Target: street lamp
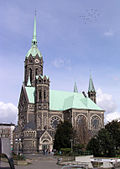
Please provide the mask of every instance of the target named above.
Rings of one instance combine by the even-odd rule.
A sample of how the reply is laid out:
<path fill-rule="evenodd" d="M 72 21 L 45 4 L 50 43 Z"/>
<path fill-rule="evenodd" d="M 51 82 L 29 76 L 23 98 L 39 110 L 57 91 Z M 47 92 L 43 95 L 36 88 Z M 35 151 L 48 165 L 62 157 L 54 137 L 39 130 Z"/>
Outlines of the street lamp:
<path fill-rule="evenodd" d="M 73 149 L 73 139 L 70 139 L 71 145 L 71 153 Z"/>
<path fill-rule="evenodd" d="M 17 156 L 19 154 L 20 148 L 21 138 L 17 138 L 16 137 L 15 142 L 17 145 Z"/>

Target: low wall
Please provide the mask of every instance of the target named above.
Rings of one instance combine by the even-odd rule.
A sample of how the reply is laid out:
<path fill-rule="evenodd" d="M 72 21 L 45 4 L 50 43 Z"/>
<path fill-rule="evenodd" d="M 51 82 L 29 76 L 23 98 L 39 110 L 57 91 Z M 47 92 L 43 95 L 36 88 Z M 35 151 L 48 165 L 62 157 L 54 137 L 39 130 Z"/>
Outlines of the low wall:
<path fill-rule="evenodd" d="M 86 156 L 79 156 L 75 157 L 75 161 L 78 162 L 87 163 L 91 162 L 91 158 L 93 158 L 93 155 L 90 155 Z"/>

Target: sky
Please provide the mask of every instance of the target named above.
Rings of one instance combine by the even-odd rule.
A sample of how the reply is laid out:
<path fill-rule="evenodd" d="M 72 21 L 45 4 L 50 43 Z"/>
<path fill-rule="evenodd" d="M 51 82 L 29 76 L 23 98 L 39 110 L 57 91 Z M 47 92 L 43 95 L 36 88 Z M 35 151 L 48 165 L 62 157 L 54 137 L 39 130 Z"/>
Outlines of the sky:
<path fill-rule="evenodd" d="M 38 47 L 43 56 L 44 64 L 44 73 L 50 77 L 50 88 L 57 90 L 73 91 L 74 84 L 76 81 L 79 92 L 85 91 L 87 94 L 90 74 L 92 75 L 95 88 L 97 92 L 97 102 L 105 111 L 105 122 L 115 119 L 120 117 L 120 42 L 120 0 L 75 0 L 4 0 L 0 0 L 0 122 L 10 122 L 17 123 L 17 109 L 20 92 L 24 77 L 24 61 L 27 53 L 31 46 L 33 31 L 33 26 L 35 11 L 37 11 L 37 35 Z"/>

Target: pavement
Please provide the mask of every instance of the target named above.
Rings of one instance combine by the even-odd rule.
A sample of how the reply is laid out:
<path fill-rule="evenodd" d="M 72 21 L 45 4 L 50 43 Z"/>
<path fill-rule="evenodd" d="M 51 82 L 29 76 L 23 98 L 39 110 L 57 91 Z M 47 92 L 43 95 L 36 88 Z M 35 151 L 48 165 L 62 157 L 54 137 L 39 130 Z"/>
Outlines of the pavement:
<path fill-rule="evenodd" d="M 35 155 L 26 155 L 27 159 L 30 159 L 28 160 L 32 163 L 27 165 L 21 166 L 19 166 L 15 165 L 15 169 L 60 169 L 63 167 L 56 164 L 57 162 L 57 158 L 56 158 L 52 156 Z M 1 166 L 7 167 L 8 165 L 8 164 L 3 162 L 2 161 Z"/>

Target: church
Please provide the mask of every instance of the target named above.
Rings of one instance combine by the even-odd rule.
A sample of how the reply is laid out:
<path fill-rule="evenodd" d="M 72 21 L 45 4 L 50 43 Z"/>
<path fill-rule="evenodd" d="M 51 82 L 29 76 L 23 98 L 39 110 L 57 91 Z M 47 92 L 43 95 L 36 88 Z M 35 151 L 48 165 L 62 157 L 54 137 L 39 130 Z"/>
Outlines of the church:
<path fill-rule="evenodd" d="M 73 128 L 76 128 L 79 123 L 84 120 L 86 123 L 89 130 L 94 134 L 101 128 L 104 127 L 104 110 L 99 107 L 96 103 L 96 93 L 93 82 L 92 78 L 89 79 L 88 95 L 84 92 L 80 93 L 78 92 L 76 82 L 74 86 L 74 90 L 70 92 L 66 91 L 51 90 L 50 87 L 50 77 L 49 77 L 43 73 L 43 57 L 37 46 L 36 31 L 36 15 L 34 21 L 34 29 L 32 43 L 30 50 L 26 53 L 24 64 L 24 81 L 21 90 L 18 106 L 18 124 L 15 129 L 14 132 L 14 151 L 17 151 L 18 149 L 24 153 L 35 153 L 40 152 L 45 149 L 53 150 L 53 145 L 55 132 L 58 124 L 62 121 L 66 120 L 72 123 Z"/>

